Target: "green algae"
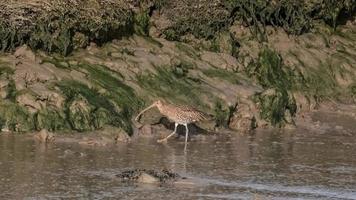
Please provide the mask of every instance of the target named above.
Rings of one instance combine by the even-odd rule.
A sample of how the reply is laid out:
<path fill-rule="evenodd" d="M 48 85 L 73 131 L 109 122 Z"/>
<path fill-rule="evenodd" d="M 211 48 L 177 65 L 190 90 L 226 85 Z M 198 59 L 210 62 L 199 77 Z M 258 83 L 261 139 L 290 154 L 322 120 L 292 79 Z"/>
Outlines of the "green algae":
<path fill-rule="evenodd" d="M 201 56 L 199 56 L 194 48 L 188 45 L 181 42 L 176 42 L 175 45 L 180 51 L 184 52 L 189 56 L 193 58 L 197 59 Z"/>
<path fill-rule="evenodd" d="M 217 127 L 228 127 L 229 123 L 229 121 L 233 115 L 233 114 L 235 110 L 235 106 L 231 106 L 225 107 L 223 101 L 219 99 L 218 98 L 215 102 L 214 109 L 213 108 L 214 113 L 215 125 Z"/>
<path fill-rule="evenodd" d="M 260 52 L 258 60 L 250 64 L 246 70 L 246 73 L 251 77 L 257 79 L 258 83 L 263 86 L 266 90 L 265 92 L 259 93 L 253 97 L 256 104 L 260 105 L 260 113 L 261 117 L 267 121 L 271 122 L 275 126 L 281 126 L 286 122 L 285 115 L 287 111 L 293 116 L 296 114 L 296 103 L 293 95 L 289 92 L 292 88 L 294 81 L 293 73 L 287 68 L 283 65 L 282 58 L 274 51 L 268 48 L 265 48 Z"/>
<path fill-rule="evenodd" d="M 27 111 L 27 109 L 12 102 L 4 100 L 0 100 L 0 118 L 2 123 L 2 127 L 0 128 L 6 128 L 12 131 L 19 132 L 25 132 L 30 131 L 34 129 L 34 124 L 32 115 Z"/>
<path fill-rule="evenodd" d="M 7 80 L 8 82 L 8 83 L 5 89 L 6 91 L 6 95 L 5 99 L 7 99 L 13 102 L 17 101 L 16 100 L 17 92 L 15 83 L 11 76 L 13 75 L 15 70 L 9 67 L 7 63 L 4 63 L 0 61 L 0 77 Z"/>
<path fill-rule="evenodd" d="M 39 110 L 34 116 L 35 129 L 38 130 L 46 129 L 50 131 L 55 131 L 68 130 L 70 127 L 64 112 L 53 108 L 46 108 Z"/>
<path fill-rule="evenodd" d="M 107 124 L 122 128 L 130 134 L 132 133 L 131 120 L 132 117 L 143 104 L 142 100 L 138 98 L 133 89 L 122 82 L 120 74 L 112 71 L 106 67 L 101 65 L 93 65 L 81 63 L 76 66 L 77 71 L 83 69 L 88 73 L 89 77 L 98 89 L 93 88 L 90 88 L 84 84 L 76 81 L 65 81 L 58 84 L 67 99 L 67 109 L 68 117 L 79 123 L 78 126 L 71 123 L 74 129 L 81 131 L 100 128 Z M 70 103 L 80 95 L 88 102 L 88 104 L 93 107 L 87 110 L 79 110 L 76 115 L 75 113 L 70 114 Z M 106 89 L 104 93 L 98 93 L 100 88 Z"/>
<path fill-rule="evenodd" d="M 0 21 L 0 48 L 4 51 L 11 50 L 23 44 L 27 44 L 34 49 L 40 49 L 49 52 L 54 52 L 59 53 L 65 56 L 72 52 L 72 50 L 78 48 L 76 45 L 83 48 L 83 44 L 88 44 L 88 42 L 77 42 L 77 36 L 81 34 L 83 41 L 93 41 L 98 44 L 102 44 L 115 38 L 119 38 L 123 36 L 130 35 L 134 32 L 134 13 L 122 2 L 107 2 L 91 1 L 89 2 L 78 0 L 69 4 L 64 1 L 53 1 L 36 6 L 24 3 L 21 8 L 16 4 L 9 3 L 5 5 L 8 9 L 3 9 L 0 13 L 1 18 Z M 16 13 L 22 20 L 11 20 L 11 17 L 4 17 Z"/>
<path fill-rule="evenodd" d="M 137 76 L 138 84 L 149 93 L 150 96 L 158 98 L 164 98 L 176 103 L 181 103 L 186 104 L 188 101 L 190 105 L 197 106 L 201 108 L 207 107 L 202 102 L 200 98 L 200 94 L 202 90 L 199 86 L 199 82 L 186 76 L 177 75 L 173 70 L 175 69 L 166 65 L 162 67 L 157 67 L 155 75 L 150 73 L 145 75 L 141 74 Z"/>
<path fill-rule="evenodd" d="M 254 100 L 260 107 L 260 114 L 262 118 L 270 122 L 271 122 L 272 125 L 277 126 L 283 126 L 284 124 L 289 122 L 289 119 L 286 119 L 286 112 L 290 113 L 292 117 L 296 115 L 297 107 L 296 102 L 292 94 L 289 94 L 286 90 L 276 89 L 271 89 L 273 90 L 268 90 L 262 93 L 260 93 L 254 96 Z"/>
<path fill-rule="evenodd" d="M 206 69 L 201 71 L 207 76 L 213 78 L 217 78 L 229 81 L 232 84 L 240 84 L 240 78 L 236 73 L 228 71 L 221 69 L 213 68 L 209 68 L 211 69 Z"/>
<path fill-rule="evenodd" d="M 134 29 L 137 34 L 146 36 L 148 35 L 149 27 L 150 24 L 149 23 L 150 18 L 149 14 L 149 10 L 143 10 L 134 16 L 134 25 L 135 23 Z"/>

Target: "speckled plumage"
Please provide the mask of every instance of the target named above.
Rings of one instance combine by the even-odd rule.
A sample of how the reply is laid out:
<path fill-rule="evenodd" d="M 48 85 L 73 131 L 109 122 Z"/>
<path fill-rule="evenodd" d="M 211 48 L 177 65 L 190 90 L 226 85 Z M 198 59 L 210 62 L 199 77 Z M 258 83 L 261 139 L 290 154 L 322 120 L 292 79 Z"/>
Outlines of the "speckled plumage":
<path fill-rule="evenodd" d="M 189 130 L 188 128 L 188 124 L 204 120 L 209 120 L 210 116 L 194 108 L 187 106 L 179 106 L 166 103 L 160 100 L 156 101 L 150 106 L 145 109 L 139 113 L 135 120 L 138 121 L 139 117 L 145 112 L 149 109 L 154 108 L 152 107 L 157 107 L 161 114 L 167 117 L 171 120 L 175 122 L 175 127 L 173 132 L 165 138 L 160 140 L 158 140 L 158 142 L 162 142 L 167 140 L 169 138 L 176 133 L 177 129 L 177 126 L 180 124 L 185 126 L 186 130 L 186 135 L 185 140 L 187 144 L 187 142 Z"/>
<path fill-rule="evenodd" d="M 208 119 L 208 115 L 194 108 L 186 106 L 178 106 L 170 104 L 162 103 L 163 104 L 157 106 L 161 114 L 167 117 L 171 120 L 179 124 L 187 124 L 197 122 L 202 120 L 206 120 Z"/>

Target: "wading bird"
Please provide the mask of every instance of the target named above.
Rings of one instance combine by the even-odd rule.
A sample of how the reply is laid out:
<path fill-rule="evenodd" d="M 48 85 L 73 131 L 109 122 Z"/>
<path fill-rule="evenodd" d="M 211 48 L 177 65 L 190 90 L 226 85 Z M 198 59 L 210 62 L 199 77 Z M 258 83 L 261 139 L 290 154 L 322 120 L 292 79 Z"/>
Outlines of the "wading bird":
<path fill-rule="evenodd" d="M 135 119 L 137 121 L 138 121 L 141 115 L 148 110 L 154 107 L 157 107 L 161 114 L 167 117 L 171 120 L 175 122 L 175 126 L 174 130 L 171 134 L 164 138 L 157 141 L 158 142 L 164 142 L 168 140 L 168 138 L 169 138 L 175 134 L 177 130 L 177 126 L 180 124 L 185 126 L 186 130 L 185 141 L 185 143 L 187 143 L 189 131 L 188 126 L 188 124 L 204 120 L 209 120 L 210 116 L 194 108 L 186 106 L 178 106 L 170 104 L 167 103 L 161 100 L 156 100 L 153 104 L 141 111 Z"/>

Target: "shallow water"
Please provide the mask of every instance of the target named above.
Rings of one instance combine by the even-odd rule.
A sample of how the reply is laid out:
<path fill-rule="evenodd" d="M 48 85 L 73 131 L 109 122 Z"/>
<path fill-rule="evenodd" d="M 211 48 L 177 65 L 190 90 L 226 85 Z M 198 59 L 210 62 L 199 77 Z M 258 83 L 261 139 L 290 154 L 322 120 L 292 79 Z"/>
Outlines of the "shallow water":
<path fill-rule="evenodd" d="M 0 199 L 154 199 L 356 199 L 356 138 L 354 134 L 343 134 L 335 132 L 314 133 L 301 129 L 288 132 L 276 131 L 268 131 L 247 135 L 233 134 L 229 136 L 215 136 L 207 138 L 194 138 L 188 145 L 184 153 L 184 138 L 172 139 L 166 144 L 158 144 L 152 139 L 142 139 L 126 144 L 121 144 L 104 147 L 82 146 L 75 143 L 68 143 L 58 142 L 46 145 L 37 143 L 30 138 L 22 136 L 0 135 Z M 121 170 L 134 168 L 159 169 L 166 168 L 187 177 L 194 184 L 181 184 L 162 186 L 143 184 L 127 184 L 120 181 L 114 176 Z"/>

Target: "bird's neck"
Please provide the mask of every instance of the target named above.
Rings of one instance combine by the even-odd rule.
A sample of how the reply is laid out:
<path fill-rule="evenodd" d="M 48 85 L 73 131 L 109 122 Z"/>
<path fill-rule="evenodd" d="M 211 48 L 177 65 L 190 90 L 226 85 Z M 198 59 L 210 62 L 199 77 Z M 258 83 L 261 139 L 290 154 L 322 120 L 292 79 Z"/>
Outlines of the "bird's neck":
<path fill-rule="evenodd" d="M 161 114 L 165 115 L 170 106 L 168 105 L 170 104 L 165 104 L 167 103 L 163 104 L 159 105 L 161 106 L 157 106 L 157 107 Z"/>

